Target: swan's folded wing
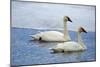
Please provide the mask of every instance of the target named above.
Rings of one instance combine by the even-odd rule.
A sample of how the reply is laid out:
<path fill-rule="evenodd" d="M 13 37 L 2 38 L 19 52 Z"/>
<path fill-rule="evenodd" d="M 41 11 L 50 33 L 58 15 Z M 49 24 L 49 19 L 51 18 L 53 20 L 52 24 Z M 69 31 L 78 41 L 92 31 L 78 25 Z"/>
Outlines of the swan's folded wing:
<path fill-rule="evenodd" d="M 80 44 L 79 44 L 76 42 L 65 42 L 63 47 L 64 49 L 64 51 L 77 51 L 81 49 Z"/>

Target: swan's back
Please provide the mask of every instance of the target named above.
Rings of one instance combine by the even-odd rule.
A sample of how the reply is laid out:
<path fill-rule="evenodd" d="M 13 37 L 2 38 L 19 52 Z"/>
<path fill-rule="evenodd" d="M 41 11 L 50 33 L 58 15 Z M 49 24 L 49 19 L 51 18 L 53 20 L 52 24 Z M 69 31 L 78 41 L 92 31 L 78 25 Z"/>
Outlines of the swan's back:
<path fill-rule="evenodd" d="M 63 47 L 64 51 L 78 51 L 82 49 L 81 45 L 79 43 L 72 41 L 68 42 L 63 43 Z"/>
<path fill-rule="evenodd" d="M 62 33 L 61 32 L 53 31 L 47 31 L 45 32 L 44 32 L 40 34 L 42 38 L 42 40 L 49 41 L 64 41 L 64 38 Z"/>

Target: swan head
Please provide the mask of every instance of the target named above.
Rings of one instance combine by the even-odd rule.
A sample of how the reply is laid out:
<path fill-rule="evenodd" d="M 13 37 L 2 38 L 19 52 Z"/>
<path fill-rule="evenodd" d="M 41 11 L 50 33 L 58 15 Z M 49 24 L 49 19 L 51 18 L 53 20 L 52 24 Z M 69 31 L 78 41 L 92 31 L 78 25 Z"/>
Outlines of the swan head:
<path fill-rule="evenodd" d="M 68 16 L 64 16 L 64 22 L 70 21 L 71 23 L 72 21 Z"/>
<path fill-rule="evenodd" d="M 82 27 L 80 27 L 79 30 L 80 34 L 82 32 L 87 33 L 87 31 Z"/>

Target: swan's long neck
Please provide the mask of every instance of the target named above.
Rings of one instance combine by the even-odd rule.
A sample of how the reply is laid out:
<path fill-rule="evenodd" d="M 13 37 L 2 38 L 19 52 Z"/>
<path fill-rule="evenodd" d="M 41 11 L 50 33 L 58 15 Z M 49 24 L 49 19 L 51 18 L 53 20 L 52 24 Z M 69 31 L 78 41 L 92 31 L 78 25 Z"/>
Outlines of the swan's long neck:
<path fill-rule="evenodd" d="M 85 47 L 85 46 L 82 39 L 80 34 L 82 33 L 78 32 L 77 35 L 78 42 L 84 49 Z"/>
<path fill-rule="evenodd" d="M 81 35 L 80 34 L 82 33 L 78 32 L 77 33 L 77 37 L 78 43 L 81 43 L 82 41 Z"/>
<path fill-rule="evenodd" d="M 70 40 L 70 38 L 68 34 L 67 26 L 67 22 L 65 20 L 64 23 L 64 37 L 65 41 Z"/>

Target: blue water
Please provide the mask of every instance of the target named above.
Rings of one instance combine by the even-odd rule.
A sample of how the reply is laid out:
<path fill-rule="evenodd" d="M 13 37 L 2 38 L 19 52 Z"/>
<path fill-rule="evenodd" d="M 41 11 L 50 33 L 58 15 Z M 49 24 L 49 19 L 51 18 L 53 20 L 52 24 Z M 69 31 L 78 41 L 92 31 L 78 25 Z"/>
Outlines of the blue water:
<path fill-rule="evenodd" d="M 55 46 L 57 42 L 46 42 L 32 41 L 32 39 L 29 35 L 35 34 L 39 32 L 46 31 L 46 30 L 29 29 L 25 28 L 19 28 L 11 27 L 11 65 L 27 65 L 42 64 L 60 63 L 74 62 L 89 61 L 95 61 L 96 59 L 96 54 L 95 56 L 96 51 L 94 50 L 96 50 L 95 39 L 95 32 L 88 32 L 87 34 L 83 33 L 82 32 L 82 37 L 84 41 L 84 42 L 88 49 L 85 51 L 81 52 L 65 53 L 52 53 L 52 51 L 47 48 L 49 48 L 53 46 L 54 44 Z M 72 40 L 76 40 L 75 37 L 76 39 L 75 35 L 76 37 L 76 33 L 72 31 L 69 31 L 70 37 L 71 35 Z M 63 31 L 59 30 L 57 31 L 61 31 L 61 32 Z"/>

